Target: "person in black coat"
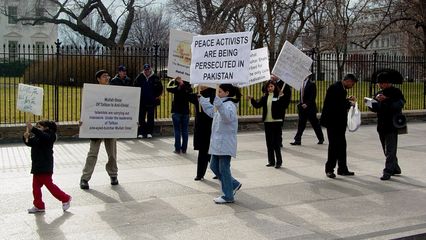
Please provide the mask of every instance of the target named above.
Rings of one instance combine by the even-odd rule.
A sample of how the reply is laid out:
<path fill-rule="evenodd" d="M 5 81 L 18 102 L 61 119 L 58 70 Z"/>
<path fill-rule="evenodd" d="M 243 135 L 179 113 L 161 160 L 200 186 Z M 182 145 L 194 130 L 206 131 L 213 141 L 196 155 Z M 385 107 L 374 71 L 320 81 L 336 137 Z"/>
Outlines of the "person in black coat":
<path fill-rule="evenodd" d="M 349 171 L 347 165 L 347 156 L 346 149 L 347 147 L 345 135 L 347 124 L 347 116 L 350 106 L 354 105 L 357 99 L 353 96 L 347 97 L 347 90 L 353 87 L 357 81 L 357 78 L 352 74 L 347 74 L 342 81 L 339 81 L 333 84 L 327 89 L 320 121 L 321 125 L 327 128 L 327 133 L 329 144 L 327 161 L 325 165 L 325 171 L 328 178 L 335 178 L 334 169 L 338 162 L 337 174 L 347 176 L 354 175 L 354 172 Z"/>
<path fill-rule="evenodd" d="M 303 84 L 301 91 L 301 96 L 300 103 L 297 105 L 298 109 L 298 117 L 299 115 L 298 124 L 298 128 L 297 132 L 291 145 L 301 145 L 301 141 L 304 130 L 305 130 L 308 119 L 318 139 L 318 144 L 323 144 L 324 140 L 324 136 L 318 119 L 316 115 L 318 111 L 316 103 L 316 84 L 308 79 L 306 79 Z"/>
<path fill-rule="evenodd" d="M 373 98 L 377 101 L 372 103 L 370 110 L 377 113 L 377 129 L 384 154 L 386 158 L 385 167 L 383 170 L 383 176 L 379 179 L 384 180 L 389 180 L 393 174 L 401 174 L 401 169 L 398 163 L 397 152 L 398 134 L 398 130 L 394 124 L 394 120 L 397 115 L 402 113 L 402 109 L 405 103 L 405 98 L 400 89 L 394 87 L 390 81 L 390 76 L 386 71 L 377 76 L 377 80 L 380 90 Z"/>
<path fill-rule="evenodd" d="M 195 106 L 194 138 L 193 142 L 194 146 L 194 150 L 198 150 L 197 167 L 197 174 L 194 180 L 197 181 L 203 180 L 207 169 L 208 163 L 211 157 L 208 153 L 210 143 L 211 129 L 213 119 L 204 112 L 199 104 L 198 98 L 197 94 L 194 93 L 190 95 L 189 101 Z M 212 105 L 216 94 L 216 90 L 212 88 L 204 86 L 200 86 L 200 95 L 206 98 L 209 98 Z"/>
<path fill-rule="evenodd" d="M 65 212 L 70 206 L 71 196 L 62 191 L 58 186 L 54 184 L 52 178 L 54 165 L 53 150 L 53 146 L 56 139 L 56 133 L 57 127 L 55 122 L 49 121 L 39 121 L 34 128 L 30 122 L 27 122 L 27 130 L 23 136 L 24 143 L 31 148 L 31 161 L 32 159 L 31 172 L 33 175 L 33 181 L 32 186 L 34 199 L 32 208 L 28 209 L 28 213 L 45 212 L 45 204 L 42 199 L 42 193 L 41 189 L 44 185 L 55 198 L 62 202 L 62 207 Z"/>
<path fill-rule="evenodd" d="M 253 107 L 263 109 L 262 114 L 262 118 L 264 125 L 265 134 L 268 156 L 268 164 L 265 166 L 270 167 L 275 166 L 275 168 L 280 168 L 282 165 L 281 144 L 282 140 L 282 131 L 283 113 L 285 110 L 284 106 L 286 99 L 282 93 L 277 86 L 275 81 L 269 80 L 265 85 L 266 90 L 265 94 L 262 98 L 257 101 L 250 96 L 247 96 L 250 100 Z"/>
<path fill-rule="evenodd" d="M 152 138 L 152 135 L 154 127 L 154 118 L 155 110 L 156 106 L 160 104 L 160 98 L 163 92 L 163 86 L 158 76 L 153 73 L 150 65 L 145 63 L 144 67 L 144 71 L 138 75 L 134 82 L 134 86 L 142 88 L 141 89 L 140 104 L 139 119 L 138 138 Z"/>
<path fill-rule="evenodd" d="M 167 86 L 167 91 L 173 94 L 174 96 L 172 103 L 172 109 L 171 109 L 174 132 L 175 141 L 174 146 L 175 148 L 174 153 L 180 154 L 181 153 L 186 153 L 187 149 L 188 137 L 189 113 L 190 115 L 189 106 L 189 94 L 192 93 L 192 89 L 190 83 L 182 80 L 180 77 L 175 78 L 170 81 Z"/>
<path fill-rule="evenodd" d="M 118 73 L 115 77 L 110 80 L 110 85 L 127 86 L 133 86 L 133 82 L 132 81 L 127 75 L 127 71 L 125 66 L 124 65 L 120 65 L 118 68 Z"/>

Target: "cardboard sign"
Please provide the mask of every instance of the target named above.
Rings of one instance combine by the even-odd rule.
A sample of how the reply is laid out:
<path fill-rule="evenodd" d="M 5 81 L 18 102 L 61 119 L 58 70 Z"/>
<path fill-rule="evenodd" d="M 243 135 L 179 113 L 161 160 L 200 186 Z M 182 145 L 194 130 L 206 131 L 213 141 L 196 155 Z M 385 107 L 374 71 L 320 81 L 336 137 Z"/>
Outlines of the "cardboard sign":
<path fill-rule="evenodd" d="M 290 42 L 286 41 L 280 53 L 273 69 L 272 73 L 294 88 L 298 90 L 303 86 L 303 81 L 311 74 L 310 67 L 313 61 L 313 60 L 293 45 Z"/>
<path fill-rule="evenodd" d="M 192 55 L 190 74 L 190 82 L 193 84 L 197 83 L 201 84 L 206 83 L 213 83 L 217 84 L 226 83 L 247 83 L 249 80 L 249 74 L 250 56 L 252 36 L 252 32 L 242 32 L 240 33 L 234 33 L 210 35 L 204 35 L 194 36 L 193 41 L 191 45 Z"/>
<path fill-rule="evenodd" d="M 32 113 L 36 115 L 42 115 L 43 105 L 43 88 L 24 84 L 19 84 L 18 87 L 17 108 L 20 111 Z"/>
<path fill-rule="evenodd" d="M 140 88 L 110 85 L 88 84 L 83 85 L 81 117 L 82 124 L 80 127 L 79 138 L 136 138 L 137 136 L 140 96 Z"/>
<path fill-rule="evenodd" d="M 190 77 L 191 53 L 191 45 L 193 38 L 194 34 L 177 30 L 171 29 L 170 32 L 169 48 L 168 59 L 168 64 L 167 75 L 173 78 L 180 77 L 184 80 L 189 81 Z"/>
<path fill-rule="evenodd" d="M 265 47 L 259 49 L 251 50 L 250 62 L 249 73 L 249 82 L 247 83 L 242 84 L 238 84 L 239 87 L 244 87 L 269 80 L 270 80 L 271 76 L 270 75 L 269 62 L 269 58 L 268 49 Z"/>

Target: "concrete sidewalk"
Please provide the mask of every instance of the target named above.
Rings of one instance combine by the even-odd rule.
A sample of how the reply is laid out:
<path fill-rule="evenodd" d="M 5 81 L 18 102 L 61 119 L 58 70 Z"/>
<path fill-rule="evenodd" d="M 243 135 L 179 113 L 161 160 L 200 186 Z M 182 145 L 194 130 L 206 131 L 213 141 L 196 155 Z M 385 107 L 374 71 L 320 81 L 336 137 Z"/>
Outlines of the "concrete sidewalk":
<path fill-rule="evenodd" d="M 347 133 L 349 169 L 356 172 L 356 176 L 330 179 L 325 176 L 324 169 L 328 144 L 317 145 L 312 129 L 307 129 L 302 140 L 302 146 L 290 146 L 295 130 L 284 131 L 283 169 L 267 168 L 264 132 L 243 132 L 239 134 L 237 158 L 232 160 L 233 175 L 243 184 L 234 204 L 218 205 L 213 202 L 213 198 L 219 195 L 219 182 L 212 179 L 212 173 L 208 169 L 205 181 L 195 182 L 197 152 L 190 149 L 186 155 L 173 154 L 173 137 L 165 137 L 148 140 L 122 140 L 118 141 L 119 175 L 120 186 L 111 186 L 105 169 L 106 155 L 102 145 L 97 167 L 90 183 L 91 190 L 84 191 L 79 188 L 79 179 L 89 146 L 88 141 L 57 142 L 55 146 L 55 169 L 54 180 L 58 186 L 73 197 L 71 208 L 64 213 L 59 202 L 44 189 L 43 194 L 46 205 L 46 213 L 31 215 L 26 211 L 32 204 L 30 165 L 30 149 L 23 144 L 0 144 L 0 213 L 0 239 L 210 239 L 390 239 L 426 233 L 426 123 L 410 123 L 408 127 L 409 135 L 400 135 L 398 155 L 403 174 L 388 181 L 379 180 L 384 164 L 384 158 L 374 125 L 363 125 L 356 133 Z M 416 239 L 426 239 L 420 236 Z"/>

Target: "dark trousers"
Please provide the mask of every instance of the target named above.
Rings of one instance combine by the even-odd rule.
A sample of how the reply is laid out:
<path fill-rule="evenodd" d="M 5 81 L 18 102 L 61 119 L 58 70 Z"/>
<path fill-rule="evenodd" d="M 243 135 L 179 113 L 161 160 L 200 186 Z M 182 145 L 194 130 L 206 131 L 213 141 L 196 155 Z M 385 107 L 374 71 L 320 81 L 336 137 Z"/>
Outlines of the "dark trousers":
<path fill-rule="evenodd" d="M 280 166 L 282 165 L 281 144 L 282 138 L 282 123 L 281 121 L 279 122 L 264 122 L 265 134 L 267 148 L 268 156 L 268 163 L 273 165 Z"/>
<path fill-rule="evenodd" d="M 385 165 L 385 167 L 383 171 L 384 174 L 388 174 L 392 175 L 395 172 L 400 172 L 401 170 L 398 164 L 398 160 L 396 155 L 397 153 L 397 149 L 398 135 L 396 131 L 388 133 L 379 132 L 379 136 L 383 151 L 386 158 Z"/>
<path fill-rule="evenodd" d="M 146 138 L 147 134 L 151 134 L 153 133 L 154 123 L 154 119 L 155 107 L 153 106 L 148 107 L 144 106 L 143 105 L 140 109 L 139 116 L 139 120 L 138 135 L 142 135 Z"/>
<path fill-rule="evenodd" d="M 305 130 L 308 119 L 318 139 L 318 141 L 324 141 L 324 136 L 318 119 L 316 115 L 315 111 L 307 111 L 306 109 L 302 109 L 299 106 L 299 110 L 298 115 L 299 116 L 298 123 L 298 129 L 296 134 L 294 138 L 295 142 L 301 142 L 301 140 L 304 130 Z"/>
<path fill-rule="evenodd" d="M 209 154 L 207 149 L 205 150 L 200 150 L 198 151 L 197 168 L 197 175 L 195 175 L 199 178 L 204 178 L 207 168 L 209 160 L 210 162 L 211 155 Z"/>
<path fill-rule="evenodd" d="M 328 150 L 328 157 L 327 161 L 325 165 L 325 172 L 334 172 L 334 168 L 336 167 L 336 164 L 338 164 L 338 172 L 348 172 L 347 161 L 347 157 L 346 153 L 347 145 L 345 136 L 346 128 L 328 127 L 327 130 L 327 134 L 329 143 Z"/>

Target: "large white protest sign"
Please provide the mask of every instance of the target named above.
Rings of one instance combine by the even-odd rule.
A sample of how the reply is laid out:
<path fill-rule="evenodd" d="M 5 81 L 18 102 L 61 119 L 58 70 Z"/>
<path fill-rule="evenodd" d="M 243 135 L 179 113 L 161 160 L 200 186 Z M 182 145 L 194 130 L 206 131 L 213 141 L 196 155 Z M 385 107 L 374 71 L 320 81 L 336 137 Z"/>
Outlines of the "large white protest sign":
<path fill-rule="evenodd" d="M 137 136 L 140 96 L 140 88 L 107 85 L 91 84 L 84 84 L 83 89 L 83 94 L 81 116 L 82 125 L 80 127 L 79 138 L 136 138 Z"/>
<path fill-rule="evenodd" d="M 265 47 L 263 48 L 262 48 L 251 50 L 250 60 L 249 73 L 249 81 L 248 83 L 238 84 L 239 87 L 244 87 L 265 81 L 270 80 L 270 76 L 269 61 L 268 49 Z"/>
<path fill-rule="evenodd" d="M 36 115 L 42 115 L 43 103 L 43 88 L 24 84 L 19 84 L 18 87 L 17 108 L 17 109 L 22 111 L 32 113 Z"/>
<path fill-rule="evenodd" d="M 191 46 L 192 56 L 190 74 L 190 81 L 192 84 L 197 83 L 201 84 L 206 83 L 214 83 L 218 84 L 223 83 L 246 83 L 249 79 L 249 67 L 251 46 L 252 32 L 242 32 L 240 33 L 234 33 L 210 35 L 204 35 L 194 36 Z"/>
<path fill-rule="evenodd" d="M 313 61 L 313 60 L 293 45 L 290 42 L 286 41 L 279 55 L 272 72 L 275 75 L 291 86 L 296 89 L 301 89 L 303 82 L 308 76 L 312 74 L 310 71 L 310 67 Z"/>
<path fill-rule="evenodd" d="M 171 29 L 170 32 L 169 48 L 168 59 L 168 67 L 167 71 L 168 71 L 167 75 L 173 78 L 180 77 L 184 80 L 189 81 L 190 72 L 191 56 L 191 45 L 194 34 L 177 30 Z"/>

